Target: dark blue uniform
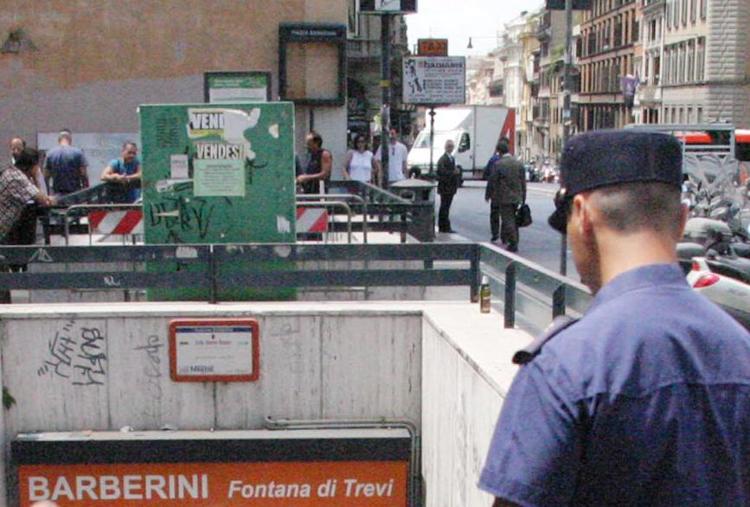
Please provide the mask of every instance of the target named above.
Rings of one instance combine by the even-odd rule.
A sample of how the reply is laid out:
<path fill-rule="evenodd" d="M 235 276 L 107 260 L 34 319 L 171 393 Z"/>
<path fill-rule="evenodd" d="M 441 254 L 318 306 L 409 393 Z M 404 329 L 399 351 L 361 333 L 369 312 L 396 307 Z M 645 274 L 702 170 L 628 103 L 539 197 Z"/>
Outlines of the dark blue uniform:
<path fill-rule="evenodd" d="M 723 506 L 750 505 L 750 334 L 721 310 L 688 287 L 682 272 L 677 266 L 660 264 L 637 268 L 620 275 L 600 289 L 584 318 L 559 332 L 545 344 L 538 355 L 520 369 L 505 400 L 479 486 L 494 495 L 522 505 L 661 505 L 666 506 L 711 505 Z"/>

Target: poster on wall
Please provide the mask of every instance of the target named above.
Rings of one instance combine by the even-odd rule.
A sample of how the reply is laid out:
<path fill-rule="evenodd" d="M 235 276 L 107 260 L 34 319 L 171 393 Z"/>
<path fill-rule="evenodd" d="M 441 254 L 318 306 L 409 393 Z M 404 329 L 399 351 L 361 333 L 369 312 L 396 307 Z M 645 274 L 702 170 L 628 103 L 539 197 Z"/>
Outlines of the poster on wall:
<path fill-rule="evenodd" d="M 263 71 L 235 71 L 231 72 L 204 72 L 204 100 L 208 103 L 235 103 L 248 101 L 253 102 L 265 102 L 271 100 L 271 73 Z"/>
<path fill-rule="evenodd" d="M 436 105 L 464 104 L 466 99 L 465 85 L 466 81 L 465 57 L 405 57 L 403 61 L 403 102 L 411 104 Z"/>

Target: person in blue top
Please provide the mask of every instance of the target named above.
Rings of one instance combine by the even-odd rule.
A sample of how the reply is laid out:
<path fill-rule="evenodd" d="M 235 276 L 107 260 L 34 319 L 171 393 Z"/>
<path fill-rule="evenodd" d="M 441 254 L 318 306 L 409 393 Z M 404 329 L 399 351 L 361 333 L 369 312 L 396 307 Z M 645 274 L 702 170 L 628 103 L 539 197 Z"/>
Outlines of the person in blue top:
<path fill-rule="evenodd" d="M 514 362 L 522 365 L 507 393 L 478 486 L 496 498 L 494 505 L 553 506 L 569 505 L 632 506 L 750 505 L 750 334 L 726 313 L 690 288 L 677 262 L 675 247 L 686 221 L 686 210 L 680 201 L 682 156 L 679 142 L 671 135 L 633 131 L 596 131 L 575 136 L 565 145 L 561 166 L 561 188 L 555 200 L 556 210 L 548 221 L 557 231 L 566 231 L 578 272 L 595 297 L 581 320 L 555 323 L 551 330 L 514 356 Z"/>
<path fill-rule="evenodd" d="M 66 195 L 88 187 L 89 183 L 87 172 L 88 162 L 82 150 L 72 145 L 72 134 L 70 130 L 64 129 L 58 134 L 58 146 L 50 149 L 46 156 L 44 171 L 44 176 L 47 187 L 56 195 Z"/>
<path fill-rule="evenodd" d="M 122 146 L 121 157 L 110 161 L 107 167 L 102 171 L 101 180 L 110 184 L 108 190 L 109 200 L 114 203 L 133 203 L 139 198 L 140 194 L 141 172 L 141 163 L 137 156 L 137 144 L 131 141 L 127 141 Z"/>

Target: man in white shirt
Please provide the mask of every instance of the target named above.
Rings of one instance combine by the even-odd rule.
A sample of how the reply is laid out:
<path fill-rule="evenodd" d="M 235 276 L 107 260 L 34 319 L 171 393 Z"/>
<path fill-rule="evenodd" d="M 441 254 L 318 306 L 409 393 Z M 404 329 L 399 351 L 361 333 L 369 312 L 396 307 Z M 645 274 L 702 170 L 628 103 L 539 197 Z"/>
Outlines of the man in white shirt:
<path fill-rule="evenodd" d="M 388 185 L 407 178 L 407 149 L 405 145 L 398 141 L 398 133 L 395 128 L 391 128 L 390 132 L 388 150 L 388 166 L 387 183 Z M 383 174 L 381 160 L 381 151 L 383 147 L 381 143 L 375 155 L 377 173 L 380 185 L 384 187 L 387 186 L 383 180 Z"/>

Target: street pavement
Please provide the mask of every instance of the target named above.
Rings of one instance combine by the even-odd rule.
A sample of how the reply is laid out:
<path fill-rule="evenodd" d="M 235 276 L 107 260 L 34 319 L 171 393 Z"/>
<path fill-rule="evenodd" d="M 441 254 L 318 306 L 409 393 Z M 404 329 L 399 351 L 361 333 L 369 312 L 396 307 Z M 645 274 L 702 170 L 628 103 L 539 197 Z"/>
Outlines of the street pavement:
<path fill-rule="evenodd" d="M 547 224 L 547 218 L 554 210 L 553 197 L 559 185 L 550 183 L 528 183 L 527 202 L 530 206 L 533 220 L 532 225 L 520 229 L 519 255 L 548 269 L 559 273 L 561 236 Z M 484 199 L 485 181 L 466 181 L 463 187 L 459 189 L 452 203 L 450 216 L 452 227 L 458 234 L 470 240 L 480 242 L 490 242 L 489 218 L 490 206 Z M 567 249 L 567 271 L 569 277 L 578 280 L 578 276 L 573 263 L 570 249 Z M 436 214 L 439 203 L 439 195 L 436 199 Z"/>

